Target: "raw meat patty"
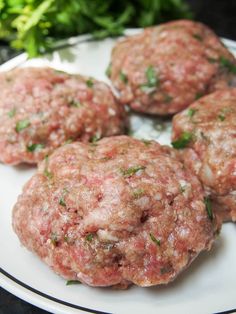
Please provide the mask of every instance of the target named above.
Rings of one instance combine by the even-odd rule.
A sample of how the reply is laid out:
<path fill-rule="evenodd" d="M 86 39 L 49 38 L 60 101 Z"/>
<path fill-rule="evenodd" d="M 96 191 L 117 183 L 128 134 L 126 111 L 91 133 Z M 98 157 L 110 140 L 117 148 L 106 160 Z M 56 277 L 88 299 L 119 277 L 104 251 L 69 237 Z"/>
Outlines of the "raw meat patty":
<path fill-rule="evenodd" d="M 236 221 L 236 89 L 225 89 L 204 97 L 192 104 L 189 108 L 175 116 L 173 120 L 173 136 L 174 146 L 186 146 L 190 148 L 184 150 L 183 155 L 186 166 L 194 170 L 204 185 L 207 192 L 215 202 L 218 208 L 218 212 L 224 220 L 231 220 Z"/>
<path fill-rule="evenodd" d="M 48 68 L 23 68 L 0 74 L 0 84 L 1 88 L 0 97 L 0 161 L 9 164 L 18 164 L 22 162 L 32 163 L 36 163 L 44 158 L 47 154 L 51 153 L 54 149 L 68 141 L 79 140 L 85 142 L 91 140 L 95 137 L 109 136 L 123 133 L 124 125 L 124 114 L 123 107 L 117 103 L 109 87 L 105 84 L 96 80 L 76 75 L 71 75 Z"/>
<path fill-rule="evenodd" d="M 211 248 L 216 229 L 214 217 L 206 211 L 202 188 L 197 178 L 183 168 L 183 164 L 176 159 L 174 150 L 154 142 L 141 141 L 124 136 L 103 139 L 95 144 L 74 143 L 59 148 L 47 159 L 40 164 L 38 171 L 26 185 L 14 208 L 13 217 L 13 226 L 22 243 L 53 268 L 55 272 L 67 279 L 80 281 L 92 286 L 105 286 L 118 285 L 126 287 L 131 283 L 142 286 L 148 286 L 167 283 L 175 278 L 180 271 L 187 267 L 200 252 Z"/>
<path fill-rule="evenodd" d="M 221 42 L 219 38 L 206 26 L 200 23 L 184 20 L 180 20 L 145 29 L 141 34 L 132 36 L 118 42 L 115 46 L 112 52 L 111 65 L 107 71 L 114 85 L 120 92 L 120 102 L 130 105 L 133 110 L 144 113 L 165 115 L 179 112 L 188 106 L 196 99 L 215 90 L 231 85 L 235 79 L 236 71 L 236 61 L 234 57 Z"/>

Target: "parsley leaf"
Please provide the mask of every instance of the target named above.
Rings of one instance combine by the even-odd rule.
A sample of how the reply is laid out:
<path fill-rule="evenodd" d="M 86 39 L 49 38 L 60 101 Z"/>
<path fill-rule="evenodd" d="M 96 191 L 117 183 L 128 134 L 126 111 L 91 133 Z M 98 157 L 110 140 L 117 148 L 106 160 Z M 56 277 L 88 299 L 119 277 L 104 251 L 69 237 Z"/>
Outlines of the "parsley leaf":
<path fill-rule="evenodd" d="M 38 143 L 40 144 L 33 143 L 35 144 L 28 145 L 27 148 L 28 151 L 31 152 L 39 151 L 44 148 L 44 144 L 42 144 Z"/>
<path fill-rule="evenodd" d="M 205 197 L 204 200 L 204 201 L 206 208 L 207 213 L 210 220 L 213 220 L 213 215 L 211 202 L 209 197 Z"/>
<path fill-rule="evenodd" d="M 13 108 L 12 110 L 8 112 L 8 116 L 9 118 L 13 118 L 15 116 L 16 112 L 16 108 Z"/>
<path fill-rule="evenodd" d="M 68 280 L 66 283 L 67 286 L 71 285 L 80 284 L 81 284 L 81 282 L 77 280 Z"/>
<path fill-rule="evenodd" d="M 120 71 L 119 76 L 120 80 L 125 84 L 129 83 L 128 82 L 128 79 L 126 75 L 123 71 Z"/>
<path fill-rule="evenodd" d="M 91 242 L 93 240 L 94 236 L 91 232 L 90 234 L 87 234 L 85 238 L 86 241 Z"/>
<path fill-rule="evenodd" d="M 152 233 L 149 233 L 149 235 L 151 239 L 156 245 L 161 246 L 161 242 L 159 238 L 158 240 Z"/>
<path fill-rule="evenodd" d="M 147 167 L 143 166 L 138 165 L 138 166 L 131 167 L 127 169 L 123 170 L 125 169 L 121 169 L 121 172 L 124 177 L 129 177 L 133 175 L 138 172 L 138 171 L 143 170 Z"/>
<path fill-rule="evenodd" d="M 187 114 L 190 118 L 194 116 L 194 115 L 197 111 L 197 109 L 191 108 L 189 110 L 188 108 Z"/>
<path fill-rule="evenodd" d="M 236 74 L 236 65 L 231 61 L 222 56 L 221 56 L 219 60 L 221 66 L 226 69 L 230 72 L 234 74 Z"/>
<path fill-rule="evenodd" d="M 92 88 L 94 84 L 93 80 L 91 79 L 89 79 L 86 81 L 86 85 L 90 88 Z"/>
<path fill-rule="evenodd" d="M 16 132 L 18 132 L 18 133 L 26 128 L 30 126 L 30 121 L 27 119 L 23 119 L 25 120 L 21 120 L 16 123 Z"/>
<path fill-rule="evenodd" d="M 186 132 L 183 132 L 179 138 L 171 143 L 174 148 L 177 149 L 181 149 L 186 147 L 192 139 L 193 137 L 192 133 L 188 132 L 184 131 Z"/>

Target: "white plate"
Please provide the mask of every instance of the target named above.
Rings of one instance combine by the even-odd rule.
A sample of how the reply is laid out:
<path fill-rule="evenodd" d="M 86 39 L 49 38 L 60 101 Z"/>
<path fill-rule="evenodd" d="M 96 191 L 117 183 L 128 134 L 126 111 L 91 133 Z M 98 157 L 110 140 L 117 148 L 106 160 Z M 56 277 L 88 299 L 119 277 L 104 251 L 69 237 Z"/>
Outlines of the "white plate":
<path fill-rule="evenodd" d="M 11 227 L 11 210 L 23 185 L 31 176 L 35 172 L 35 168 L 23 167 L 11 167 L 0 164 L 0 219 L 1 223 L 0 232 L 0 246 L 1 250 L 0 267 L 0 283 L 3 288 L 23 299 L 37 306 L 54 313 L 82 313 L 86 312 L 99 313 L 135 314 L 174 313 L 208 314 L 232 309 L 236 307 L 236 224 L 229 223 L 224 225 L 220 236 L 211 252 L 201 254 L 191 266 L 172 283 L 166 286 L 147 288 L 132 287 L 125 291 L 119 291 L 106 288 L 92 288 L 82 285 L 66 286 L 65 281 L 56 275 L 34 255 L 21 246 Z M 28 66 L 40 66 L 47 65 L 73 73 L 79 73 L 89 75 L 108 82 L 104 72 L 108 64 L 111 49 L 114 44 L 114 39 L 107 39 L 99 42 L 87 41 L 87 36 L 70 39 L 73 44 L 76 39 L 80 43 L 72 47 L 60 50 L 47 57 L 25 61 L 26 55 L 21 55 L 2 66 L 0 70 L 9 69 L 17 65 Z M 132 115 L 132 131 L 136 137 L 157 139 L 162 143 L 169 144 L 170 123 L 162 123 L 154 119 Z M 225 43 L 236 54 L 236 43 L 225 39 Z M 134 29 L 128 33 L 135 33 Z M 164 130 L 160 131 L 164 125 Z"/>

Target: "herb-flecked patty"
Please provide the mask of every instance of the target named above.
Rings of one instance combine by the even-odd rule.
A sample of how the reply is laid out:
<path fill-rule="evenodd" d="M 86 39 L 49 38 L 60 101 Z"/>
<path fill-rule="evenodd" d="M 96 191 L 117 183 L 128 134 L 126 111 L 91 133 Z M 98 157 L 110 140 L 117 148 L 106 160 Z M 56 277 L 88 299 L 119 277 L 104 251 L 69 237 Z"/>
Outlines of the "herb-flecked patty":
<path fill-rule="evenodd" d="M 117 103 L 109 87 L 104 83 L 88 77 L 83 77 L 79 75 L 71 75 L 48 68 L 26 68 L 22 69 L 18 69 L 0 74 L 0 84 L 1 88 L 0 97 L 0 161 L 9 164 L 17 164 L 23 162 L 32 163 L 36 163 L 41 160 L 59 146 L 66 142 L 75 140 L 88 141 L 105 136 L 122 134 L 124 130 L 124 111 L 122 106 Z"/>
<path fill-rule="evenodd" d="M 218 210 L 218 214 L 225 220 L 231 220 L 236 221 L 236 89 L 231 88 L 216 92 L 204 97 L 192 104 L 189 108 L 175 116 L 173 120 L 173 135 L 172 133 L 173 146 L 180 149 L 185 148 L 182 153 L 186 167 L 192 169 L 198 176 L 204 185 L 207 192 L 212 198 L 215 203 Z"/>
<path fill-rule="evenodd" d="M 148 286 L 167 283 L 175 278 L 182 270 L 186 268 L 201 251 L 210 249 L 213 243 L 216 224 L 211 209 L 206 207 L 202 187 L 195 175 L 184 169 L 183 164 L 176 158 L 174 149 L 164 147 L 153 141 L 141 141 L 125 136 L 118 136 L 103 139 L 94 144 L 76 143 L 69 144 L 58 149 L 41 163 L 37 172 L 25 186 L 14 208 L 13 215 L 13 227 L 23 245 L 35 253 L 56 272 L 68 280 L 77 280 L 92 286 L 106 286 L 119 285 L 125 287 L 132 283 L 141 286 Z"/>
<path fill-rule="evenodd" d="M 234 57 L 221 42 L 219 38 L 206 26 L 200 23 L 184 20 L 179 20 L 166 23 L 156 27 L 147 28 L 140 34 L 123 39 L 116 44 L 112 52 L 111 63 L 108 69 L 107 73 L 110 77 L 112 82 L 120 93 L 120 101 L 125 104 L 128 104 L 133 110 L 144 113 L 165 115 L 179 112 L 188 106 L 198 98 L 215 90 L 220 89 L 235 83 L 236 71 L 236 61 Z"/>

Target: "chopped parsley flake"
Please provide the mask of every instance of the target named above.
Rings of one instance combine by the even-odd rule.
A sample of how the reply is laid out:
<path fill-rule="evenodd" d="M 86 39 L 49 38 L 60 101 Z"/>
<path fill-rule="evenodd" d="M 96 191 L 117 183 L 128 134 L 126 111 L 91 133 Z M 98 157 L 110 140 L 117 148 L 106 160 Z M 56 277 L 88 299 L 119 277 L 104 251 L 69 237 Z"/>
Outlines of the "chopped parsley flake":
<path fill-rule="evenodd" d="M 80 102 L 73 99 L 73 100 L 70 101 L 69 104 L 71 107 L 81 108 L 82 106 L 82 104 Z"/>
<path fill-rule="evenodd" d="M 182 186 L 181 184 L 180 188 L 180 192 L 183 193 L 185 192 L 186 188 L 186 186 Z"/>
<path fill-rule="evenodd" d="M 221 56 L 219 60 L 221 66 L 226 69 L 230 72 L 234 74 L 236 74 L 236 65 L 231 61 L 222 56 Z"/>
<path fill-rule="evenodd" d="M 147 140 L 143 139 L 142 142 L 147 146 L 148 146 L 153 142 L 151 140 Z"/>
<path fill-rule="evenodd" d="M 35 143 L 27 146 L 27 151 L 32 152 L 34 152 L 37 151 L 35 152 L 39 151 L 44 148 L 44 144 L 39 144 L 41 143 L 37 144 Z"/>
<path fill-rule="evenodd" d="M 159 79 L 157 77 L 157 73 L 156 75 L 154 67 L 150 65 L 146 70 L 145 74 L 146 76 L 147 81 L 146 83 L 141 85 L 141 90 L 145 92 L 151 92 L 155 91 L 155 90 L 159 83 Z"/>
<path fill-rule="evenodd" d="M 69 191 L 65 188 L 64 187 L 62 195 L 59 200 L 59 204 L 62 206 L 66 207 L 65 199 L 64 198 L 65 196 Z"/>
<path fill-rule="evenodd" d="M 13 108 L 12 110 L 8 112 L 8 116 L 9 118 L 13 118 L 15 116 L 16 112 L 16 108 Z"/>
<path fill-rule="evenodd" d="M 209 197 L 205 197 L 204 200 L 204 201 L 206 208 L 207 213 L 210 220 L 213 220 L 213 215 L 211 202 Z"/>
<path fill-rule="evenodd" d="M 25 120 L 18 121 L 16 125 L 16 132 L 20 132 L 21 131 L 29 126 L 30 126 L 30 121 L 27 119 L 23 119 Z"/>
<path fill-rule="evenodd" d="M 59 204 L 62 206 L 66 207 L 66 202 L 65 204 L 64 196 L 62 196 L 59 200 Z"/>
<path fill-rule="evenodd" d="M 164 94 L 164 102 L 166 103 L 170 103 L 173 99 L 173 97 L 168 94 Z"/>
<path fill-rule="evenodd" d="M 137 166 L 131 167 L 130 168 L 123 170 L 125 169 L 121 169 L 121 172 L 124 177 L 129 177 L 133 175 L 138 172 L 138 171 L 143 170 L 147 167 L 143 166 L 140 166 L 141 165 Z"/>
<path fill-rule="evenodd" d="M 93 240 L 94 236 L 91 232 L 90 234 L 86 235 L 85 240 L 89 242 L 91 242 Z"/>
<path fill-rule="evenodd" d="M 200 35 L 196 33 L 196 34 L 191 35 L 195 38 L 195 39 L 199 41 L 203 41 L 203 37 Z"/>
<path fill-rule="evenodd" d="M 68 280 L 66 283 L 67 286 L 71 285 L 80 284 L 81 284 L 81 282 L 77 280 Z"/>
<path fill-rule="evenodd" d="M 125 84 L 127 84 L 128 80 L 127 75 L 126 77 L 126 73 L 125 75 L 123 71 L 120 71 L 119 76 L 120 80 Z"/>
<path fill-rule="evenodd" d="M 90 88 L 92 88 L 94 84 L 93 80 L 91 79 L 89 79 L 86 81 L 86 85 Z"/>
<path fill-rule="evenodd" d="M 158 239 L 151 233 L 149 233 L 149 235 L 151 239 L 156 245 L 160 246 L 161 244 L 161 243 L 160 239 Z"/>
<path fill-rule="evenodd" d="M 64 142 L 64 146 L 65 145 L 69 144 L 73 142 L 73 139 L 70 138 Z"/>
<path fill-rule="evenodd" d="M 97 135 L 95 135 L 91 137 L 90 142 L 94 144 L 95 143 L 100 140 L 101 136 Z"/>
<path fill-rule="evenodd" d="M 111 77 L 112 65 L 111 63 L 110 63 L 107 68 L 105 73 L 106 75 L 106 76 L 110 78 Z"/>
<path fill-rule="evenodd" d="M 220 121 L 224 121 L 225 119 L 225 115 L 221 114 L 220 115 L 219 113 L 218 118 Z"/>
<path fill-rule="evenodd" d="M 134 198 L 138 198 L 142 196 L 144 194 L 144 190 L 140 188 L 138 189 L 134 191 L 133 190 L 133 194 Z"/>
<path fill-rule="evenodd" d="M 201 92 L 197 92 L 195 96 L 195 100 L 197 100 L 205 95 Z"/>
<path fill-rule="evenodd" d="M 58 237 L 56 233 L 52 233 L 50 238 L 52 243 L 52 244 L 56 246 L 58 242 Z"/>
<path fill-rule="evenodd" d="M 48 179 L 52 179 L 53 175 L 48 169 L 48 165 L 49 159 L 48 161 L 48 156 L 46 156 L 45 159 L 45 165 L 44 174 Z"/>
<path fill-rule="evenodd" d="M 210 57 L 209 57 L 206 59 L 210 62 L 208 63 L 216 63 L 217 61 L 217 59 Z"/>
<path fill-rule="evenodd" d="M 171 143 L 174 148 L 179 149 L 185 148 L 189 143 L 192 139 L 193 137 L 192 133 L 188 132 L 183 132 L 179 138 L 175 141 Z"/>
<path fill-rule="evenodd" d="M 187 114 L 190 118 L 194 116 L 194 115 L 197 111 L 197 109 L 191 108 L 189 110 L 188 108 Z"/>

